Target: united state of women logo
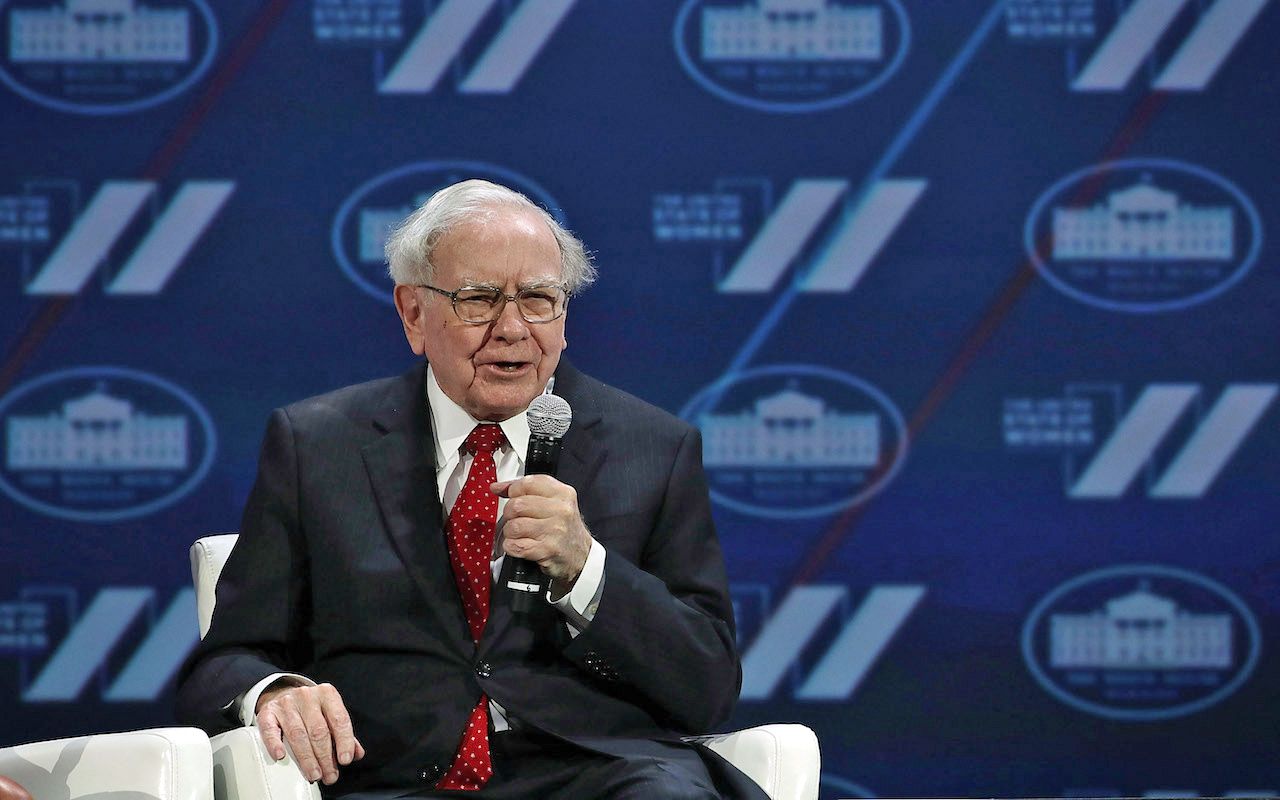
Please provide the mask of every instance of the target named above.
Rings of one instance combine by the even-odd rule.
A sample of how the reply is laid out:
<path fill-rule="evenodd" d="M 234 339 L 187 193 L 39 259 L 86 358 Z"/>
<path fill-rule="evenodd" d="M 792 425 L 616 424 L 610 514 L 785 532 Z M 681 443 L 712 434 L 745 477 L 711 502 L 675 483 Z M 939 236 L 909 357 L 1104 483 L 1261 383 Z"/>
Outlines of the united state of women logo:
<path fill-rule="evenodd" d="M 1259 656 L 1261 635 L 1254 615 L 1241 599 L 1222 584 L 1189 570 L 1159 565 L 1134 565 L 1107 568 L 1081 575 L 1054 589 L 1034 607 L 1021 633 L 1023 655 L 1030 672 L 1046 691 L 1071 707 L 1106 718 L 1131 721 L 1152 721 L 1183 716 L 1208 708 L 1236 692 L 1252 674 Z"/>
<path fill-rule="evenodd" d="M 0 491 L 33 511 L 59 518 L 91 522 L 111 522 L 143 516 L 175 503 L 202 482 L 213 461 L 216 447 L 213 423 L 205 409 L 184 389 L 157 376 L 121 367 L 81 367 L 48 374 L 17 387 L 0 401 L 4 462 L 0 474 Z"/>
<path fill-rule="evenodd" d="M 713 499 L 722 505 L 752 515 L 770 518 L 813 517 L 838 511 L 869 499 L 893 479 L 906 457 L 907 440 L 904 420 L 895 405 L 880 390 L 859 378 L 824 367 L 798 364 L 756 368 L 732 375 L 700 391 L 685 407 L 681 416 L 699 426 L 703 435 L 704 460 Z"/>
<path fill-rule="evenodd" d="M 829 109 L 861 99 L 884 85 L 903 63 L 910 47 L 910 25 L 899 0 L 687 0 L 678 12 L 674 32 L 674 47 L 684 69 L 701 87 L 729 102 L 767 112 L 798 113 Z"/>
<path fill-rule="evenodd" d="M 59 111 L 96 115 L 127 114 L 147 109 L 182 94 L 204 75 L 213 61 L 217 46 L 217 27 L 214 15 L 204 0 L 0 0 L 0 82 L 29 100 Z"/>
<path fill-rule="evenodd" d="M 437 190 L 462 180 L 480 178 L 501 184 L 520 192 L 553 215 L 561 224 L 565 224 L 563 213 L 549 193 L 528 177 L 502 167 L 482 162 L 460 161 L 429 161 L 409 164 L 376 176 L 358 187 L 346 200 L 335 215 L 331 231 L 331 245 L 336 260 L 343 271 L 363 292 L 391 304 L 393 284 L 388 275 L 383 251 L 389 233 Z"/>

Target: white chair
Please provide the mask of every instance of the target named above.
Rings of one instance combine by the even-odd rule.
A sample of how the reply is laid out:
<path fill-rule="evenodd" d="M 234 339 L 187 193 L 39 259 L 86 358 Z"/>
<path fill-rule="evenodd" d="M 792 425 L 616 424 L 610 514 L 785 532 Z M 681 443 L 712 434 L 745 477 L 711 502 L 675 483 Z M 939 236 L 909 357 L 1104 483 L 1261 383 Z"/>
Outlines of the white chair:
<path fill-rule="evenodd" d="M 141 731 L 101 734 L 38 742 L 0 749 L 0 774 L 20 784 L 37 800 L 53 799 L 72 800 L 111 797 L 157 800 L 209 800 L 214 797 L 210 744 L 204 733 L 197 728 L 162 728 Z"/>
<path fill-rule="evenodd" d="M 772 800 L 815 800 L 818 796 L 820 765 L 818 742 L 811 729 L 799 724 L 770 724 L 726 734 L 694 737 L 729 761 L 760 785 Z M 215 781 L 215 797 L 219 800 L 320 800 L 319 789 L 307 782 L 288 756 L 280 762 L 272 761 L 255 728 L 241 728 L 212 738 L 214 771 L 222 777 Z M 223 566 L 236 541 L 237 534 L 221 534 L 198 539 L 191 548 L 190 555 L 196 592 L 201 637 L 207 632 L 214 606 L 214 588 Z"/>

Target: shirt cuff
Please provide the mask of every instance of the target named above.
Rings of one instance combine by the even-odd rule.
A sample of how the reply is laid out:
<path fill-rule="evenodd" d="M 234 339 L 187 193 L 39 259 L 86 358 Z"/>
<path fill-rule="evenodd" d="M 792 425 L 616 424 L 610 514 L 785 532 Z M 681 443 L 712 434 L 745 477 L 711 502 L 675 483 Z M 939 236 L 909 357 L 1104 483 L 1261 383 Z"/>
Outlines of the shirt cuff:
<path fill-rule="evenodd" d="M 292 686 L 317 686 L 314 681 L 302 675 L 294 673 L 274 673 L 262 679 L 247 691 L 242 697 L 240 704 L 240 719 L 245 726 L 254 726 L 256 722 L 256 705 L 262 693 L 278 681 L 283 681 Z"/>
<path fill-rule="evenodd" d="M 604 580 L 604 566 L 606 551 L 601 544 L 593 539 L 589 553 L 583 568 L 571 590 L 558 600 L 552 600 L 551 591 L 547 592 L 547 600 L 566 617 L 566 623 L 571 636 L 575 637 L 585 630 L 596 614 L 602 593 Z"/>

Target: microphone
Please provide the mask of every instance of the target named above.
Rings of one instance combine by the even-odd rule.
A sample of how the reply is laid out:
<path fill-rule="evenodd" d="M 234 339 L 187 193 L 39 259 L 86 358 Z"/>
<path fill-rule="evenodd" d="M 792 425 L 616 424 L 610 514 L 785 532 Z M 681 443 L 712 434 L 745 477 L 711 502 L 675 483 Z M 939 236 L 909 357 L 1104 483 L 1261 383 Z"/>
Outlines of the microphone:
<path fill-rule="evenodd" d="M 562 438 L 570 427 L 572 414 L 569 404 L 561 397 L 550 394 L 536 396 L 528 408 L 526 414 L 531 434 L 525 464 L 525 475 L 543 474 L 555 476 L 562 447 Z M 512 608 L 515 613 L 527 613 L 533 608 L 534 600 L 545 592 L 545 576 L 534 561 L 510 557 L 511 565 L 506 582 L 507 589 L 512 592 Z"/>

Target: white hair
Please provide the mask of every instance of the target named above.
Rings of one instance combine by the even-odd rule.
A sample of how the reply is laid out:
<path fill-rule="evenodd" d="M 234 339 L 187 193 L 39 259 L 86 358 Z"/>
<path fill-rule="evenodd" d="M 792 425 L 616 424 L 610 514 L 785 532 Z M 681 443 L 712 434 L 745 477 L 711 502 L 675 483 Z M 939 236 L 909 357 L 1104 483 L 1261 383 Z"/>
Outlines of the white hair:
<path fill-rule="evenodd" d="M 582 242 L 556 221 L 550 213 L 519 192 L 498 184 L 479 179 L 470 179 L 453 184 L 437 191 L 421 206 L 404 220 L 389 236 L 385 246 L 385 253 L 390 277 L 398 284 L 418 285 L 432 282 L 435 268 L 431 261 L 432 252 L 445 233 L 462 223 L 488 220 L 497 208 L 516 208 L 532 211 L 547 224 L 557 243 L 561 256 L 562 274 L 566 290 L 571 294 L 581 291 L 596 279 L 596 270 Z"/>

